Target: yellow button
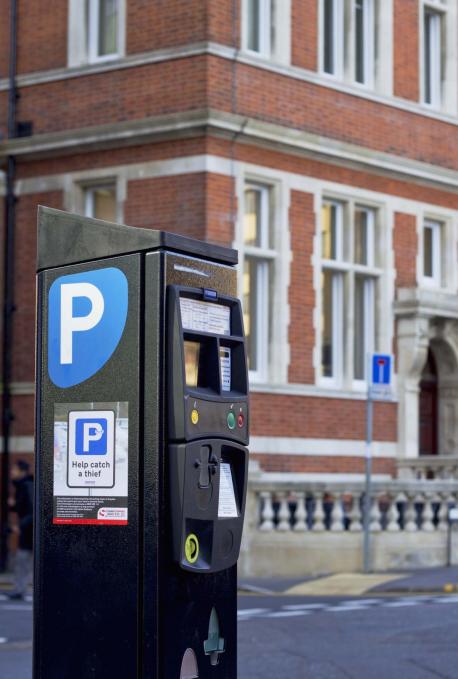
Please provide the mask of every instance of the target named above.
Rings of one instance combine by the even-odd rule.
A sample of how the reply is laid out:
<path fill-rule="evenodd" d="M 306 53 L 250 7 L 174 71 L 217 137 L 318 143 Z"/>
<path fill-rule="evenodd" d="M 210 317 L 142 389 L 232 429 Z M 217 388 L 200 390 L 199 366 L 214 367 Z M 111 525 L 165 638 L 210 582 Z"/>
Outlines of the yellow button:
<path fill-rule="evenodd" d="M 191 413 L 191 420 L 194 425 L 195 425 L 198 423 L 199 419 L 199 414 L 197 410 L 198 409 L 193 409 Z"/>

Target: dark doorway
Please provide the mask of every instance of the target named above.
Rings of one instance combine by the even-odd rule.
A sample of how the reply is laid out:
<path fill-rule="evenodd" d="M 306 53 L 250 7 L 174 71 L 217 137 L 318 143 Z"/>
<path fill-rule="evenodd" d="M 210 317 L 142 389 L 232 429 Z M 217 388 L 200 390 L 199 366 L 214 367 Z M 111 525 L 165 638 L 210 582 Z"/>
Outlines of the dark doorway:
<path fill-rule="evenodd" d="M 420 402 L 419 406 L 420 418 L 419 424 L 420 428 L 420 455 L 438 455 L 438 376 L 436 363 L 432 351 L 429 349 L 426 363 L 423 369 L 420 384 Z"/>

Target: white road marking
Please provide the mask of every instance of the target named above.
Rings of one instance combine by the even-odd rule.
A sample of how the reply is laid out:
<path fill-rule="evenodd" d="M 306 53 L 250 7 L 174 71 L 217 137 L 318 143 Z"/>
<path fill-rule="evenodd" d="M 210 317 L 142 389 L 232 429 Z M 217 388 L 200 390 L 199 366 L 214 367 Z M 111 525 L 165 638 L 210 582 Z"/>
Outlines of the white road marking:
<path fill-rule="evenodd" d="M 304 611 L 281 611 L 267 614 L 265 617 L 270 618 L 282 618 L 291 617 L 304 616 L 308 615 L 312 612 L 310 611 L 302 610 Z"/>
<path fill-rule="evenodd" d="M 3 610 L 10 611 L 32 611 L 33 607 L 28 605 L 12 604 L 8 605 L 4 605 L 0 608 Z"/>
<path fill-rule="evenodd" d="M 321 610 L 325 608 L 326 608 L 326 604 L 322 603 L 313 603 L 311 604 L 307 604 L 287 605 L 283 606 L 283 609 L 288 610 Z"/>
<path fill-rule="evenodd" d="M 256 608 L 254 609 L 242 609 L 238 610 L 238 615 L 241 616 L 257 615 L 261 613 L 271 612 L 269 611 L 272 609 L 264 608 Z"/>
<path fill-rule="evenodd" d="M 5 637 L 0 637 L 0 644 L 2 644 L 7 643 L 8 639 Z"/>

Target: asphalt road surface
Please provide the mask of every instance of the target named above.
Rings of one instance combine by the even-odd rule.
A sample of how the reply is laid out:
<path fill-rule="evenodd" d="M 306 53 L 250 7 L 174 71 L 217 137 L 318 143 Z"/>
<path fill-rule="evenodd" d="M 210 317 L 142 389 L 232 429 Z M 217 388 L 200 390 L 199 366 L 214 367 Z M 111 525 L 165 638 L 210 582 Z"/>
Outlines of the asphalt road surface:
<path fill-rule="evenodd" d="M 306 597 L 245 595 L 239 598 L 239 679 L 458 679 L 458 596 L 316 598 Z M 31 679 L 31 602 L 11 602 L 0 594 L 0 679 Z"/>

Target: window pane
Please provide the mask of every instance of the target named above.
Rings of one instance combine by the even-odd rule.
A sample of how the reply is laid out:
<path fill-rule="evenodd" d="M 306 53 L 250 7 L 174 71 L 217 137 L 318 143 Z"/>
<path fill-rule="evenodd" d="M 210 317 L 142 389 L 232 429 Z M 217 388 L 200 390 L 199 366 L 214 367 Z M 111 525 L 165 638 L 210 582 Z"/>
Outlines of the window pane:
<path fill-rule="evenodd" d="M 367 350 L 365 335 L 366 320 L 365 315 L 365 279 L 357 276 L 355 279 L 355 289 L 354 312 L 355 321 L 354 324 L 354 378 L 358 380 L 364 379 L 365 375 L 365 365 Z"/>
<path fill-rule="evenodd" d="M 257 337 L 259 321 L 258 314 L 260 310 L 258 304 L 258 264 L 255 259 L 249 258 L 245 258 L 243 276 L 243 305 L 244 327 L 246 340 L 248 363 L 248 368 L 253 371 L 258 370 Z"/>
<path fill-rule="evenodd" d="M 435 105 L 440 105 L 442 80 L 442 34 L 442 15 L 425 9 L 424 18 L 424 90 L 425 102 Z"/>
<path fill-rule="evenodd" d="M 337 259 L 337 214 L 338 206 L 334 204 L 329 203 L 322 206 L 321 232 L 322 232 L 322 258 L 327 259 Z"/>
<path fill-rule="evenodd" d="M 87 201 L 87 216 L 114 222 L 117 220 L 116 197 L 116 192 L 114 187 L 107 187 L 88 188 L 89 198 Z"/>
<path fill-rule="evenodd" d="M 354 259 L 355 263 L 366 265 L 369 263 L 369 256 L 368 249 L 369 245 L 368 232 L 369 226 L 368 221 L 369 217 L 368 210 L 356 207 L 355 210 L 354 237 Z"/>
<path fill-rule="evenodd" d="M 368 36 L 365 36 L 364 25 L 365 27 L 365 5 L 364 0 L 355 0 L 355 56 L 356 62 L 355 67 L 356 75 L 356 81 L 360 83 L 364 83 L 366 79 L 365 68 L 365 41 Z"/>
<path fill-rule="evenodd" d="M 425 226 L 423 230 L 423 239 L 424 259 L 423 257 L 424 265 L 424 276 L 429 277 L 433 277 L 434 274 L 433 269 L 433 231 L 431 227 Z"/>
<path fill-rule="evenodd" d="M 250 189 L 245 192 L 245 207 L 244 230 L 244 243 L 248 245 L 260 245 L 260 231 L 261 209 L 261 194 L 260 190 Z"/>
<path fill-rule="evenodd" d="M 261 0 L 248 0 L 248 23 L 247 27 L 248 49 L 258 52 L 260 51 L 260 6 Z"/>
<path fill-rule="evenodd" d="M 99 0 L 99 24 L 98 47 L 98 52 L 99 56 L 114 54 L 117 52 L 117 36 L 118 14 L 118 0 Z"/>
<path fill-rule="evenodd" d="M 335 14 L 335 0 L 324 0 L 323 7 L 324 16 L 323 27 L 324 33 L 323 37 L 324 53 L 324 71 L 331 74 L 335 73 L 335 23 L 336 19 Z"/>
<path fill-rule="evenodd" d="M 333 274 L 329 271 L 324 271 L 321 276 L 322 296 L 322 356 L 321 360 L 322 368 L 322 375 L 325 377 L 332 377 L 333 373 L 334 351 L 333 345 L 334 325 L 333 327 L 334 307 L 333 280 Z"/>

